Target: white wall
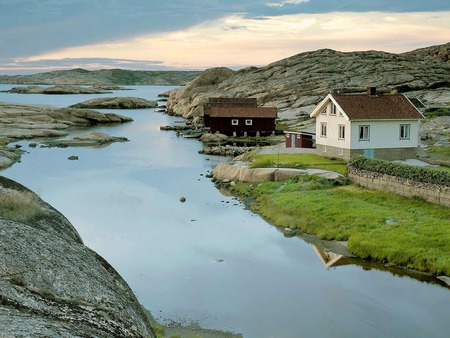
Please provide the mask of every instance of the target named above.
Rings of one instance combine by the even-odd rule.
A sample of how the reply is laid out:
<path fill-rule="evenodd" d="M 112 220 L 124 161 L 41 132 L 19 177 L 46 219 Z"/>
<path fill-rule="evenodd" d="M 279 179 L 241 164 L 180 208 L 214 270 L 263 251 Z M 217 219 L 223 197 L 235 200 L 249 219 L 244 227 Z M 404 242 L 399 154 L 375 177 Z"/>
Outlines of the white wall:
<path fill-rule="evenodd" d="M 327 115 L 319 114 L 316 118 L 316 144 L 338 147 L 339 148 L 350 149 L 351 142 L 350 141 L 351 130 L 350 129 L 350 124 L 346 117 L 340 115 L 339 109 L 336 115 L 330 115 L 331 103 L 329 103 L 327 107 Z M 321 137 L 321 123 L 326 121 L 327 125 L 327 137 Z M 339 137 L 339 125 L 345 125 L 345 139 L 340 141 Z"/>
<path fill-rule="evenodd" d="M 401 120 L 391 121 L 375 121 L 352 121 L 351 128 L 351 133 L 352 137 L 351 144 L 351 149 L 369 149 L 392 148 L 398 148 L 417 147 L 419 143 L 419 136 L 420 124 L 417 120 L 409 121 Z M 359 141 L 359 125 L 370 125 L 370 134 L 369 141 Z M 400 124 L 410 124 L 410 136 L 409 140 L 400 140 Z"/>

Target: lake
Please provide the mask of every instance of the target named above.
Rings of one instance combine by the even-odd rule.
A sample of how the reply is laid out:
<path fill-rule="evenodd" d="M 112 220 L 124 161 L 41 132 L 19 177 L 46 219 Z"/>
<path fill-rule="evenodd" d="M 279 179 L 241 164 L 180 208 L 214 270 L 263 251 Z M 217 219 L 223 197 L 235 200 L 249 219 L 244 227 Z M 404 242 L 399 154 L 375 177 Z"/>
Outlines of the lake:
<path fill-rule="evenodd" d="M 112 111 L 134 118 L 132 123 L 88 129 L 129 138 L 129 142 L 112 144 L 101 148 L 28 148 L 29 141 L 19 142 L 28 153 L 24 154 L 21 162 L 0 173 L 30 188 L 67 217 L 79 232 L 85 244 L 103 256 L 126 280 L 144 306 L 161 322 L 197 322 L 204 327 L 242 333 L 245 338 L 354 337 L 445 337 L 450 331 L 450 293 L 448 288 L 427 278 L 423 281 L 391 271 L 352 264 L 326 269 L 311 245 L 299 238 L 286 238 L 274 227 L 233 198 L 222 195 L 205 175 L 226 158 L 201 155 L 197 153 L 203 146 L 199 141 L 180 138 L 173 132 L 159 130 L 159 126 L 171 124 L 181 119 L 158 113 L 155 109 Z M 133 91 L 116 91 L 112 94 L 98 95 L 33 95 L 0 93 L 0 101 L 47 104 L 63 107 L 99 96 L 133 96 L 153 99 L 171 87 L 135 86 Z M 68 161 L 70 155 L 78 155 L 79 161 Z M 10 89 L 13 85 L 0 85 L 0 90 Z M 185 203 L 180 202 L 181 195 L 187 199 Z"/>

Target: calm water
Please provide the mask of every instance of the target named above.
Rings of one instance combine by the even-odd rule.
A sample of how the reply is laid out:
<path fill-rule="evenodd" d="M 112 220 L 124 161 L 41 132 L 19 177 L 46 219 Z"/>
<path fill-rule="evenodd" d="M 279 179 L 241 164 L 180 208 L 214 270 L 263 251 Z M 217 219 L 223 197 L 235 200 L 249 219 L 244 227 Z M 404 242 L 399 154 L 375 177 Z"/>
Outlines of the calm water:
<path fill-rule="evenodd" d="M 113 127 L 101 127 L 94 130 L 129 138 L 130 142 L 113 144 L 103 148 L 35 149 L 27 148 L 28 142 L 21 142 L 29 152 L 23 156 L 22 162 L 0 173 L 29 187 L 64 214 L 75 226 L 87 245 L 107 259 L 127 281 L 141 302 L 160 320 L 193 321 L 206 327 L 242 333 L 246 338 L 349 337 L 445 337 L 450 332 L 450 290 L 438 284 L 421 282 L 410 277 L 399 277 L 389 272 L 373 269 L 368 271 L 354 264 L 326 270 L 311 246 L 298 238 L 285 238 L 273 227 L 232 198 L 223 196 L 204 175 L 224 158 L 198 155 L 201 142 L 177 138 L 173 132 L 161 132 L 158 127 L 180 120 L 149 110 L 119 112 L 134 118 L 135 122 Z M 95 97 L 86 95 L 43 96 L 0 93 L 0 101 L 47 104 L 63 107 Z M 135 91 L 117 91 L 108 96 L 136 96 L 153 99 L 168 87 L 134 87 Z M 69 155 L 79 155 L 79 161 L 66 160 Z M 0 90 L 9 89 L 12 85 L 0 85 Z M 179 203 L 180 196 L 186 196 L 187 202 Z"/>

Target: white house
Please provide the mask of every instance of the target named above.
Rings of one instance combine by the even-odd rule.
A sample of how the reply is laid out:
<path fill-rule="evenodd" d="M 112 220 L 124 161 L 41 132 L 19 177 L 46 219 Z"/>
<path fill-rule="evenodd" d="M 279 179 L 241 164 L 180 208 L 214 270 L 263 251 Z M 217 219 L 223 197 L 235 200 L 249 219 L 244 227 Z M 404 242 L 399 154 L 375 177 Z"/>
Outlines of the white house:
<path fill-rule="evenodd" d="M 347 94 L 329 93 L 318 105 L 309 116 L 316 118 L 316 144 L 317 154 L 328 157 L 342 158 L 346 160 L 355 155 L 362 154 L 367 157 L 375 157 L 390 160 L 412 158 L 416 157 L 419 143 L 420 120 L 425 118 L 404 94 L 389 94 L 377 95 L 375 87 L 369 87 L 367 94 Z"/>

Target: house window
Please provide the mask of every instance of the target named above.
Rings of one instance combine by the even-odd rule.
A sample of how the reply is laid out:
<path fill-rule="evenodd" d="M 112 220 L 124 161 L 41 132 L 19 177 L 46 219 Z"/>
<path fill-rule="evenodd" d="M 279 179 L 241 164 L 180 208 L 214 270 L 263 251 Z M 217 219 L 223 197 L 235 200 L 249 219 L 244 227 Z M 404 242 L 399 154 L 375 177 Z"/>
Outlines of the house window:
<path fill-rule="evenodd" d="M 251 126 L 253 121 L 251 120 L 253 119 L 246 119 L 245 122 L 246 127 L 247 126 Z"/>
<path fill-rule="evenodd" d="M 343 156 L 343 148 L 339 148 L 339 156 Z"/>
<path fill-rule="evenodd" d="M 369 141 L 370 133 L 370 126 L 364 125 L 360 126 L 359 127 L 359 141 Z"/>
<path fill-rule="evenodd" d="M 297 139 L 300 139 L 301 137 L 301 135 L 299 133 L 297 136 Z"/>
<path fill-rule="evenodd" d="M 405 125 L 400 125 L 400 140 L 409 140 L 410 138 L 410 125 L 408 124 L 403 124 Z"/>
<path fill-rule="evenodd" d="M 237 119 L 232 119 L 231 122 L 232 125 L 237 126 L 239 124 L 239 120 Z"/>
<path fill-rule="evenodd" d="M 338 136 L 340 140 L 344 140 L 345 138 L 345 125 L 339 125 L 339 134 Z"/>
<path fill-rule="evenodd" d="M 326 115 L 327 113 L 327 108 L 324 108 L 321 113 L 322 115 Z"/>
<path fill-rule="evenodd" d="M 336 115 L 337 111 L 337 109 L 336 105 L 332 103 L 331 106 L 331 110 L 330 115 Z"/>
<path fill-rule="evenodd" d="M 327 147 L 328 146 L 324 145 L 322 151 L 324 153 L 328 152 L 327 151 Z"/>
<path fill-rule="evenodd" d="M 327 123 L 323 123 L 325 122 L 321 123 L 321 137 L 327 137 Z"/>

